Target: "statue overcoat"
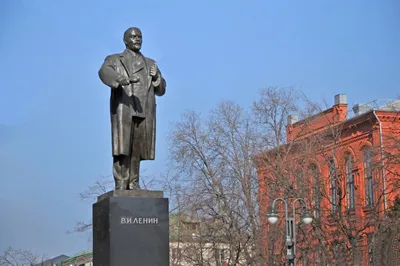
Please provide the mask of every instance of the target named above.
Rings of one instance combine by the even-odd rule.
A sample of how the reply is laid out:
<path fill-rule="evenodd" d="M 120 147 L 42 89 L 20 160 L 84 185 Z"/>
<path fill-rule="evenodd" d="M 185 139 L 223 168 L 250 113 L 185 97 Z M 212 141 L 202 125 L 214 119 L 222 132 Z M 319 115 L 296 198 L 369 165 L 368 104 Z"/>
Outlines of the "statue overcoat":
<path fill-rule="evenodd" d="M 164 95 L 166 90 L 166 83 L 159 71 L 158 80 L 152 81 L 149 71 L 151 66 L 155 64 L 153 60 L 144 56 L 140 53 L 134 54 L 127 49 L 123 52 L 118 54 L 114 54 L 107 57 L 99 71 L 99 75 L 103 83 L 111 87 L 110 108 L 112 132 L 112 152 L 113 156 L 122 155 L 130 156 L 132 152 L 140 154 L 141 160 L 154 160 L 155 156 L 156 114 L 156 102 L 155 95 L 160 96 Z M 132 150 L 132 141 L 135 137 L 133 133 L 133 120 L 141 121 L 140 130 L 144 130 L 139 135 L 143 136 L 139 150 Z M 121 76 L 138 79 L 138 81 L 125 86 L 118 84 Z"/>

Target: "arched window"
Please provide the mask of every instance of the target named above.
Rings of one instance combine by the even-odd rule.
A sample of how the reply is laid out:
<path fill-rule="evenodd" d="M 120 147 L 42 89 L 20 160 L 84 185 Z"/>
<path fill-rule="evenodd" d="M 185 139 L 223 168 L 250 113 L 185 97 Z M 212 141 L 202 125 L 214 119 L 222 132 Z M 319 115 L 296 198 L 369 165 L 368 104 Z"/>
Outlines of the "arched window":
<path fill-rule="evenodd" d="M 372 152 L 370 148 L 371 147 L 364 147 L 363 151 L 364 155 L 364 177 L 366 200 L 366 205 L 369 206 L 373 205 L 374 201 L 373 179 L 372 176 Z"/>
<path fill-rule="evenodd" d="M 336 243 L 336 244 L 334 247 L 334 253 L 335 265 L 348 265 L 348 263 L 347 259 L 349 254 L 346 251 L 345 245 L 342 243 Z"/>
<path fill-rule="evenodd" d="M 310 194 L 310 183 L 308 183 L 304 177 L 308 175 L 307 174 L 304 169 L 300 168 L 297 168 L 294 173 L 296 189 L 296 193 L 298 193 L 297 195 L 304 198 L 309 196 Z"/>
<path fill-rule="evenodd" d="M 330 192 L 330 205 L 331 211 L 332 213 L 336 213 L 338 209 L 337 202 L 338 204 L 337 193 L 338 195 L 337 186 L 337 171 L 335 163 L 333 159 L 331 159 L 328 161 L 329 165 L 329 172 Z"/>
<path fill-rule="evenodd" d="M 353 158 L 350 154 L 346 154 L 345 158 L 346 158 L 345 168 L 346 172 L 347 193 L 347 205 L 348 209 L 354 209 L 355 207 L 355 186 L 353 169 L 353 165 L 354 163 Z"/>
<path fill-rule="evenodd" d="M 321 195 L 321 191 L 320 178 L 319 172 L 317 167 L 315 164 L 311 164 L 310 167 L 311 172 L 312 176 L 312 183 L 314 188 L 313 191 L 314 205 L 315 209 L 314 214 L 315 218 L 319 218 L 320 216 Z"/>

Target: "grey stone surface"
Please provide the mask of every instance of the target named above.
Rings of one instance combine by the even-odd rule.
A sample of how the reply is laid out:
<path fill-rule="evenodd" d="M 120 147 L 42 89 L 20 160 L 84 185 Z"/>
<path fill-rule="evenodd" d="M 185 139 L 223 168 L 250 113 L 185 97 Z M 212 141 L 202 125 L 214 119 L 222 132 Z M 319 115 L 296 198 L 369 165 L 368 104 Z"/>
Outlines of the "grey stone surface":
<path fill-rule="evenodd" d="M 169 223 L 168 198 L 162 198 L 117 197 L 110 196 L 98 202 L 93 205 L 93 263 L 97 266 L 169 266 Z"/>
<path fill-rule="evenodd" d="M 109 197 L 124 197 L 143 198 L 161 198 L 165 197 L 163 191 L 140 190 L 139 190 L 113 190 L 98 196 L 97 200 L 98 202 Z"/>

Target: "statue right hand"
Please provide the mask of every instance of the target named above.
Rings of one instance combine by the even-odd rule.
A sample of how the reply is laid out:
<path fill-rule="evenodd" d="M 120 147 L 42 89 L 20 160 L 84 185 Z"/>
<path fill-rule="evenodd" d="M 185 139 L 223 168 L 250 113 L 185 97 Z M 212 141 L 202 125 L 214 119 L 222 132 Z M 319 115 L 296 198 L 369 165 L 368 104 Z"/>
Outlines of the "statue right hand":
<path fill-rule="evenodd" d="M 119 84 L 125 86 L 123 85 L 128 85 L 130 84 L 130 80 L 126 77 L 122 77 L 117 80 Z"/>

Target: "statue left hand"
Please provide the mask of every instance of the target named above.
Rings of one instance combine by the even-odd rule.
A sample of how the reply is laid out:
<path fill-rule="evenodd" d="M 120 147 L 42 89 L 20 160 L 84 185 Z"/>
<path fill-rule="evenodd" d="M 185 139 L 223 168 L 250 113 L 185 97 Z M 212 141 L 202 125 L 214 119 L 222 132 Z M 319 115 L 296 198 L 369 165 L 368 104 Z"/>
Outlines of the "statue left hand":
<path fill-rule="evenodd" d="M 151 76 L 153 81 L 158 79 L 158 69 L 157 64 L 153 64 L 155 65 L 151 66 L 150 71 L 150 76 Z"/>

